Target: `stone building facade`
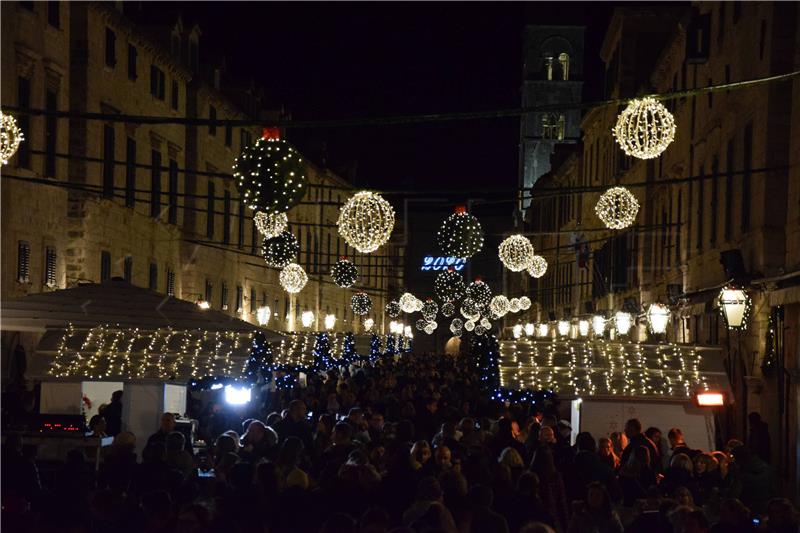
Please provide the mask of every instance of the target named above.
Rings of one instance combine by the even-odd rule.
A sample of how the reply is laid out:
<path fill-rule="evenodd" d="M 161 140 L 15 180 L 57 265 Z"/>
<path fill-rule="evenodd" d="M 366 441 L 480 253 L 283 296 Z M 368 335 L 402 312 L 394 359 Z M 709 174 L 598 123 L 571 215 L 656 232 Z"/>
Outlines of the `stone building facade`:
<path fill-rule="evenodd" d="M 389 291 L 402 286 L 401 250 L 391 244 L 368 256 L 354 253 L 339 236 L 336 225 L 340 205 L 354 192 L 350 184 L 329 170 L 309 164 L 309 190 L 302 203 L 289 212 L 290 228 L 302 246 L 297 262 L 306 269 L 310 282 L 292 299 L 278 283 L 278 270 L 267 268 L 261 256 L 261 238 L 254 227 L 253 214 L 241 203 L 230 171 L 235 157 L 262 134 L 262 125 L 288 117 L 284 112 L 266 110 L 261 91 L 252 83 L 228 83 L 223 65 L 201 61 L 201 29 L 178 18 L 173 25 L 153 27 L 135 21 L 143 19 L 125 3 L 4 2 L 2 6 L 2 106 L 118 115 L 152 115 L 178 119 L 207 118 L 246 120 L 260 126 L 240 127 L 72 118 L 51 118 L 40 115 L 18 116 L 26 137 L 19 153 L 3 168 L 2 199 L 2 299 L 119 277 L 161 293 L 192 301 L 207 300 L 211 307 L 256 324 L 258 308 L 268 306 L 272 314 L 268 327 L 278 330 L 303 330 L 298 318 L 303 311 L 314 311 L 316 321 L 309 329 L 324 329 L 324 315 L 335 314 L 337 331 L 363 331 L 362 319 L 350 312 L 350 299 L 355 289 L 369 293 L 374 304 L 370 315 L 380 332 L 389 326 L 383 312 Z M 340 289 L 330 281 L 329 266 L 345 254 L 360 266 L 360 284 L 353 290 Z"/>
<path fill-rule="evenodd" d="M 541 280 L 523 279 L 538 306 L 536 319 L 543 320 L 626 310 L 640 314 L 653 302 L 670 304 L 672 313 L 666 341 L 722 346 L 734 401 L 717 417 L 725 437 L 747 438 L 747 413 L 758 411 L 769 425 L 772 439 L 772 459 L 787 489 L 796 495 L 800 442 L 797 431 L 800 408 L 797 383 L 800 376 L 800 161 L 800 79 L 665 100 L 678 125 L 674 142 L 655 160 L 639 160 L 626 157 L 609 134 L 621 108 L 610 106 L 591 109 L 582 117 L 582 142 L 570 153 L 554 155 L 553 170 L 535 184 L 527 230 L 551 267 Z M 606 65 L 606 98 L 626 98 L 649 93 L 667 93 L 800 71 L 800 8 L 791 3 L 701 2 L 680 10 L 656 7 L 621 7 L 615 11 L 600 53 Z M 612 185 L 627 186 L 641 204 L 634 228 L 612 232 L 605 229 L 593 210 L 600 194 Z M 716 300 L 721 288 L 731 282 L 745 288 L 754 301 L 747 330 L 727 331 Z"/>

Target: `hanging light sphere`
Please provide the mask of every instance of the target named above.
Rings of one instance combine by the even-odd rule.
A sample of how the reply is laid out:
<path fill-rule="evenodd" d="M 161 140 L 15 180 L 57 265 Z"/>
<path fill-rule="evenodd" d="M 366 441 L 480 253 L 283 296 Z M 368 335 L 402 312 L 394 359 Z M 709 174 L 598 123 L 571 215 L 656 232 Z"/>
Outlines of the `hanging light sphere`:
<path fill-rule="evenodd" d="M 479 324 L 474 326 L 474 334 L 480 336 L 485 334 L 486 332 L 486 328 Z"/>
<path fill-rule="evenodd" d="M 396 301 L 392 300 L 386 304 L 385 308 L 387 315 L 391 318 L 397 318 L 400 314 L 402 310 L 400 304 Z"/>
<path fill-rule="evenodd" d="M 672 142 L 676 131 L 676 127 L 673 115 L 667 110 L 665 106 L 653 98 L 647 97 L 640 99 L 635 99 L 621 112 L 613 129 L 613 135 L 623 151 L 628 155 L 641 159 L 650 159 L 660 156 Z"/>
<path fill-rule="evenodd" d="M 473 331 L 475 328 L 475 321 L 471 320 L 467 320 L 464 324 L 464 328 L 468 331 Z"/>
<path fill-rule="evenodd" d="M 451 323 L 450 327 L 451 331 L 455 332 L 455 330 L 460 330 L 463 328 L 464 324 L 463 320 L 459 318 L 454 318 L 451 322 Z"/>
<path fill-rule="evenodd" d="M 432 299 L 428 299 L 428 300 L 424 302 L 421 311 L 423 318 L 429 321 L 433 321 L 435 319 L 438 312 L 438 305 Z"/>
<path fill-rule="evenodd" d="M 503 295 L 499 295 L 492 298 L 489 305 L 491 312 L 499 318 L 503 316 L 508 312 L 510 303 L 507 297 Z"/>
<path fill-rule="evenodd" d="M 488 306 L 492 296 L 492 293 L 489 285 L 484 282 L 479 278 L 478 278 L 467 287 L 466 291 L 467 297 L 471 299 L 480 308 Z"/>
<path fill-rule="evenodd" d="M 456 301 L 464 296 L 465 284 L 461 274 L 452 269 L 448 269 L 439 273 L 434 282 L 434 291 L 437 297 L 443 301 Z"/>
<path fill-rule="evenodd" d="M 298 254 L 300 248 L 296 238 L 290 231 L 285 231 L 276 237 L 269 239 L 264 239 L 262 247 L 262 254 L 268 266 L 276 268 L 282 268 L 294 261 Z"/>
<path fill-rule="evenodd" d="M 282 269 L 279 275 L 279 281 L 282 287 L 289 293 L 297 293 L 301 291 L 307 283 L 308 279 L 307 275 L 302 267 L 295 263 L 291 263 Z"/>
<path fill-rule="evenodd" d="M 486 318 L 485 317 L 480 320 L 480 325 L 486 329 L 486 330 L 490 330 L 492 326 L 491 322 Z"/>
<path fill-rule="evenodd" d="M 372 302 L 368 294 L 362 292 L 358 292 L 352 296 L 351 301 L 351 308 L 356 315 L 361 316 L 368 314 L 372 308 Z"/>
<path fill-rule="evenodd" d="M 428 323 L 423 329 L 424 332 L 429 335 L 433 334 L 436 328 L 435 323 Z"/>
<path fill-rule="evenodd" d="M 471 319 L 477 319 L 480 315 L 480 308 L 475 301 L 470 298 L 465 298 L 462 303 L 460 311 L 464 318 Z"/>
<path fill-rule="evenodd" d="M 484 239 L 482 227 L 477 218 L 466 212 L 465 206 L 458 206 L 453 214 L 444 220 L 437 234 L 437 243 L 444 256 L 468 258 L 479 252 L 482 248 Z"/>
<path fill-rule="evenodd" d="M 423 319 L 418 319 L 415 324 L 417 329 L 421 331 L 427 326 L 427 321 Z"/>
<path fill-rule="evenodd" d="M 402 295 L 399 300 L 399 304 L 401 309 L 404 313 L 412 313 L 416 311 L 416 297 L 412 294 L 407 292 Z"/>
<path fill-rule="evenodd" d="M 502 241 L 499 247 L 499 257 L 504 266 L 510 270 L 517 272 L 524 270 L 529 266 L 534 255 L 534 250 L 533 246 L 528 238 L 522 235 L 517 234 L 508 237 Z"/>
<path fill-rule="evenodd" d="M 595 212 L 608 229 L 623 229 L 632 225 L 634 222 L 639 210 L 639 204 L 635 196 L 623 187 L 612 187 L 601 195 L 595 207 Z"/>
<path fill-rule="evenodd" d="M 0 112 L 0 161 L 2 165 L 6 165 L 16 152 L 21 144 L 24 140 L 24 135 L 13 116 Z"/>
<path fill-rule="evenodd" d="M 306 165 L 301 155 L 285 140 L 268 139 L 260 138 L 254 144 L 244 148 L 241 154 L 235 161 L 233 167 L 233 175 L 237 182 L 237 188 L 246 205 L 252 210 L 268 213 L 284 213 L 299 203 L 305 195 L 307 187 Z"/>
<path fill-rule="evenodd" d="M 527 268 L 529 275 L 534 278 L 541 278 L 545 274 L 547 270 L 548 264 L 545 258 L 538 255 L 534 255 L 531 260 L 531 264 Z"/>
<path fill-rule="evenodd" d="M 557 322 L 557 330 L 559 335 L 563 337 L 568 335 L 570 330 L 570 323 L 565 320 L 561 320 Z"/>
<path fill-rule="evenodd" d="M 395 215 L 394 210 L 389 203 L 378 194 L 367 191 L 361 191 L 349 199 L 341 209 L 338 224 L 339 233 L 348 244 L 362 253 L 369 253 L 375 251 L 389 240 L 395 221 Z"/>
<path fill-rule="evenodd" d="M 513 313 L 517 313 L 521 310 L 520 301 L 518 298 L 513 298 L 509 300 L 509 312 Z"/>
<path fill-rule="evenodd" d="M 254 221 L 257 231 L 263 235 L 267 240 L 278 236 L 288 228 L 288 216 L 284 213 L 275 213 L 257 212 L 254 216 Z"/>
<path fill-rule="evenodd" d="M 340 287 L 345 288 L 353 287 L 358 279 L 358 270 L 356 266 L 345 257 L 343 257 L 331 267 L 331 276 L 335 284 Z"/>
<path fill-rule="evenodd" d="M 520 309 L 523 310 L 527 310 L 531 308 L 532 303 L 529 297 L 525 296 L 523 296 L 518 299 Z"/>
<path fill-rule="evenodd" d="M 451 302 L 446 302 L 442 304 L 440 310 L 442 315 L 447 318 L 452 317 L 455 313 L 455 305 Z"/>

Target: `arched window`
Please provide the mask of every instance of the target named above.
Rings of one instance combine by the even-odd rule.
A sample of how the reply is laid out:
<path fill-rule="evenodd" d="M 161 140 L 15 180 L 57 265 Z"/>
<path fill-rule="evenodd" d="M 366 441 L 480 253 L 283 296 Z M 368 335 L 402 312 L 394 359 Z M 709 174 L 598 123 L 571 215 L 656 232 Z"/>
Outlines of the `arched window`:
<path fill-rule="evenodd" d="M 565 82 L 569 80 L 569 63 L 570 59 L 568 53 L 563 52 L 558 55 L 558 60 L 561 66 L 562 78 Z"/>
<path fill-rule="evenodd" d="M 553 74 L 554 58 L 547 54 L 544 58 L 544 62 L 545 74 L 546 80 L 551 81 L 553 80 Z"/>

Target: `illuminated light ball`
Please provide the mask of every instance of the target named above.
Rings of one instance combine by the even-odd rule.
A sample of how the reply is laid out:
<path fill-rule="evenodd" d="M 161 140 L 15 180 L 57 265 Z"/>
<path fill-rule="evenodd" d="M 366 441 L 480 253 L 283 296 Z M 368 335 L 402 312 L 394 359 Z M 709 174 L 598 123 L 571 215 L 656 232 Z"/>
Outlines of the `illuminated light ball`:
<path fill-rule="evenodd" d="M 284 213 L 275 213 L 257 212 L 254 217 L 254 222 L 257 230 L 264 238 L 269 239 L 279 236 L 282 232 L 286 230 L 288 226 L 288 216 Z"/>
<path fill-rule="evenodd" d="M 415 312 L 416 308 L 416 297 L 412 294 L 407 292 L 400 296 L 399 303 L 402 312 L 407 313 L 411 313 Z"/>
<path fill-rule="evenodd" d="M 612 187 L 601 195 L 595 207 L 595 211 L 597 215 L 607 228 L 612 229 L 623 229 L 630 226 L 634 223 L 640 207 L 636 197 L 624 187 Z"/>
<path fill-rule="evenodd" d="M 372 302 L 368 294 L 362 292 L 358 292 L 352 296 L 351 301 L 351 308 L 356 315 L 361 316 L 368 314 L 372 308 Z"/>
<path fill-rule="evenodd" d="M 390 318 L 397 318 L 400 314 L 402 310 L 399 303 L 394 300 L 387 302 L 385 307 L 385 311 Z"/>
<path fill-rule="evenodd" d="M 362 253 L 369 253 L 375 251 L 389 240 L 395 221 L 395 215 L 394 210 L 390 204 L 378 194 L 362 190 L 349 199 L 341 209 L 338 221 L 338 229 L 340 234 L 350 246 Z"/>
<path fill-rule="evenodd" d="M 436 328 L 436 326 L 432 325 L 435 323 L 428 323 L 423 329 L 424 332 L 429 335 L 433 334 Z"/>
<path fill-rule="evenodd" d="M 510 303 L 507 297 L 503 295 L 499 295 L 492 298 L 489 307 L 492 313 L 499 318 L 503 316 L 508 312 Z"/>
<path fill-rule="evenodd" d="M 423 301 L 415 297 L 414 302 L 414 312 L 418 312 L 422 311 L 424 305 Z"/>
<path fill-rule="evenodd" d="M 459 318 L 454 318 L 451 322 L 450 326 L 450 330 L 455 333 L 456 329 L 460 331 L 463 327 L 464 326 L 464 322 Z"/>
<path fill-rule="evenodd" d="M 465 284 L 462 275 L 454 270 L 449 269 L 439 273 L 434 282 L 434 290 L 437 297 L 443 301 L 454 301 L 463 297 L 465 290 Z"/>
<path fill-rule="evenodd" d="M 0 112 L 0 162 L 4 165 L 8 164 L 9 160 L 14 156 L 20 145 L 24 140 L 24 134 L 18 125 L 15 118 L 11 115 Z"/>
<path fill-rule="evenodd" d="M 474 327 L 474 333 L 479 336 L 485 334 L 486 332 L 486 328 L 479 324 Z"/>
<path fill-rule="evenodd" d="M 482 308 L 489 305 L 492 295 L 489 285 L 478 278 L 467 287 L 466 291 L 467 297 L 474 301 L 479 308 Z"/>
<path fill-rule="evenodd" d="M 445 302 L 440 309 L 442 315 L 448 318 L 453 316 L 456 312 L 455 305 L 451 302 Z"/>
<path fill-rule="evenodd" d="M 676 125 L 673 116 L 664 105 L 651 97 L 632 100 L 618 117 L 616 124 L 612 131 L 614 137 L 621 148 L 627 155 L 642 159 L 652 159 L 662 154 L 673 141 L 676 130 Z"/>
<path fill-rule="evenodd" d="M 305 195 L 307 187 L 306 165 L 301 155 L 290 144 L 283 140 L 260 138 L 252 145 L 244 148 L 241 154 L 235 161 L 233 167 L 233 175 L 237 182 L 237 188 L 247 207 L 255 211 L 270 213 L 284 213 L 299 203 Z"/>
<path fill-rule="evenodd" d="M 364 327 L 366 331 L 370 331 L 374 325 L 374 319 L 371 318 L 367 318 L 364 322 Z"/>
<path fill-rule="evenodd" d="M 307 275 L 302 267 L 295 263 L 291 263 L 282 269 L 279 275 L 279 281 L 282 287 L 289 293 L 298 293 L 304 288 L 308 280 Z"/>
<path fill-rule="evenodd" d="M 299 253 L 300 247 L 296 238 L 290 231 L 285 231 L 276 237 L 269 239 L 264 239 L 262 247 L 262 252 L 264 259 L 268 266 L 276 268 L 282 268 L 293 262 Z"/>
<path fill-rule="evenodd" d="M 469 258 L 479 252 L 482 248 L 484 239 L 482 226 L 477 218 L 466 212 L 465 206 L 458 206 L 453 214 L 444 220 L 437 234 L 437 243 L 444 256 Z"/>
<path fill-rule="evenodd" d="M 418 319 L 415 324 L 418 330 L 423 331 L 427 324 L 427 321 L 423 319 Z"/>
<path fill-rule="evenodd" d="M 348 288 L 353 286 L 357 282 L 358 276 L 358 269 L 355 264 L 354 264 L 345 257 L 343 257 L 331 267 L 331 277 L 336 285 L 343 288 Z"/>
<path fill-rule="evenodd" d="M 486 318 L 482 318 L 479 324 L 487 330 L 491 329 L 492 325 L 490 321 Z"/>
<path fill-rule="evenodd" d="M 424 302 L 421 311 L 423 318 L 429 321 L 433 321 L 436 317 L 438 312 L 438 306 L 435 301 L 429 299 Z"/>
<path fill-rule="evenodd" d="M 464 324 L 464 328 L 468 331 L 473 331 L 475 328 L 475 322 L 472 320 L 467 320 Z"/>
<path fill-rule="evenodd" d="M 529 297 L 525 296 L 518 298 L 518 300 L 520 309 L 524 311 L 530 309 L 532 303 Z"/>
<path fill-rule="evenodd" d="M 478 305 L 473 300 L 469 298 L 465 298 L 462 303 L 460 311 L 461 315 L 465 318 L 473 320 L 477 320 L 480 315 L 480 309 Z"/>
<path fill-rule="evenodd" d="M 524 270 L 530 265 L 534 254 L 534 249 L 529 239 L 523 235 L 517 234 L 508 237 L 502 241 L 499 247 L 498 252 L 499 257 L 504 266 L 510 270 L 517 272 Z"/>
<path fill-rule="evenodd" d="M 517 298 L 513 298 L 509 300 L 509 312 L 514 313 L 518 313 L 521 309 L 520 300 Z"/>
<path fill-rule="evenodd" d="M 531 260 L 531 264 L 528 266 L 527 271 L 530 276 L 537 279 L 542 277 L 546 272 L 548 267 L 548 263 L 544 257 L 538 255 L 534 255 Z"/>

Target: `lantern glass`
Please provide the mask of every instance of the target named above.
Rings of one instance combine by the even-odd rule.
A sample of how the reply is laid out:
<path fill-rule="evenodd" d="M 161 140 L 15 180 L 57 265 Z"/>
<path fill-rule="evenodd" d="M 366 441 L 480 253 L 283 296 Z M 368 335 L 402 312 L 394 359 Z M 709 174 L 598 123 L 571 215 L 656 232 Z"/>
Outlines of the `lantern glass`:
<path fill-rule="evenodd" d="M 301 322 L 303 326 L 304 327 L 308 328 L 309 327 L 313 324 L 314 320 L 314 313 L 311 311 L 304 311 L 301 316 Z"/>
<path fill-rule="evenodd" d="M 743 289 L 736 289 L 726 288 L 721 291 L 719 299 L 720 307 L 721 305 L 727 323 L 729 328 L 738 328 L 743 326 L 745 319 L 747 304 L 747 295 Z"/>
<path fill-rule="evenodd" d="M 628 313 L 620 311 L 616 313 L 615 318 L 615 325 L 617 332 L 621 335 L 627 335 L 631 328 L 633 323 L 632 316 Z"/>
<path fill-rule="evenodd" d="M 413 338 L 413 332 L 411 326 L 406 326 L 404 327 L 403 328 L 401 324 L 401 329 L 406 337 Z"/>
<path fill-rule="evenodd" d="M 669 308 L 666 305 L 655 303 L 650 305 L 646 314 L 649 327 L 652 333 L 657 334 L 661 334 L 665 333 L 669 322 L 670 314 Z"/>
<path fill-rule="evenodd" d="M 268 306 L 262 306 L 257 309 L 256 315 L 258 323 L 262 327 L 267 325 L 270 317 L 271 311 Z"/>
<path fill-rule="evenodd" d="M 566 336 L 569 334 L 570 330 L 570 324 L 568 321 L 562 320 L 557 322 L 557 329 L 560 336 Z"/>
<path fill-rule="evenodd" d="M 514 338 L 518 338 L 517 339 L 521 337 L 523 332 L 523 326 L 520 324 L 518 324 L 514 326 L 512 330 Z"/>
<path fill-rule="evenodd" d="M 592 319 L 592 327 L 593 331 L 596 336 L 603 336 L 606 324 L 606 321 L 604 317 L 599 315 L 595 315 Z"/>
<path fill-rule="evenodd" d="M 367 318 L 364 322 L 364 327 L 366 331 L 370 331 L 374 325 L 374 320 L 371 318 Z"/>
<path fill-rule="evenodd" d="M 327 314 L 325 318 L 325 325 L 326 329 L 333 329 L 335 325 L 336 319 L 335 315 L 331 314 Z"/>
<path fill-rule="evenodd" d="M 538 326 L 538 336 L 541 338 L 547 337 L 549 332 L 548 324 L 544 323 L 540 323 Z"/>
<path fill-rule="evenodd" d="M 589 331 L 589 325 L 590 327 L 589 321 L 585 320 L 580 320 L 578 323 L 578 329 L 580 336 L 585 337 L 588 335 Z"/>
<path fill-rule="evenodd" d="M 529 337 L 534 335 L 534 324 L 530 323 L 529 323 L 524 326 L 525 335 Z"/>

